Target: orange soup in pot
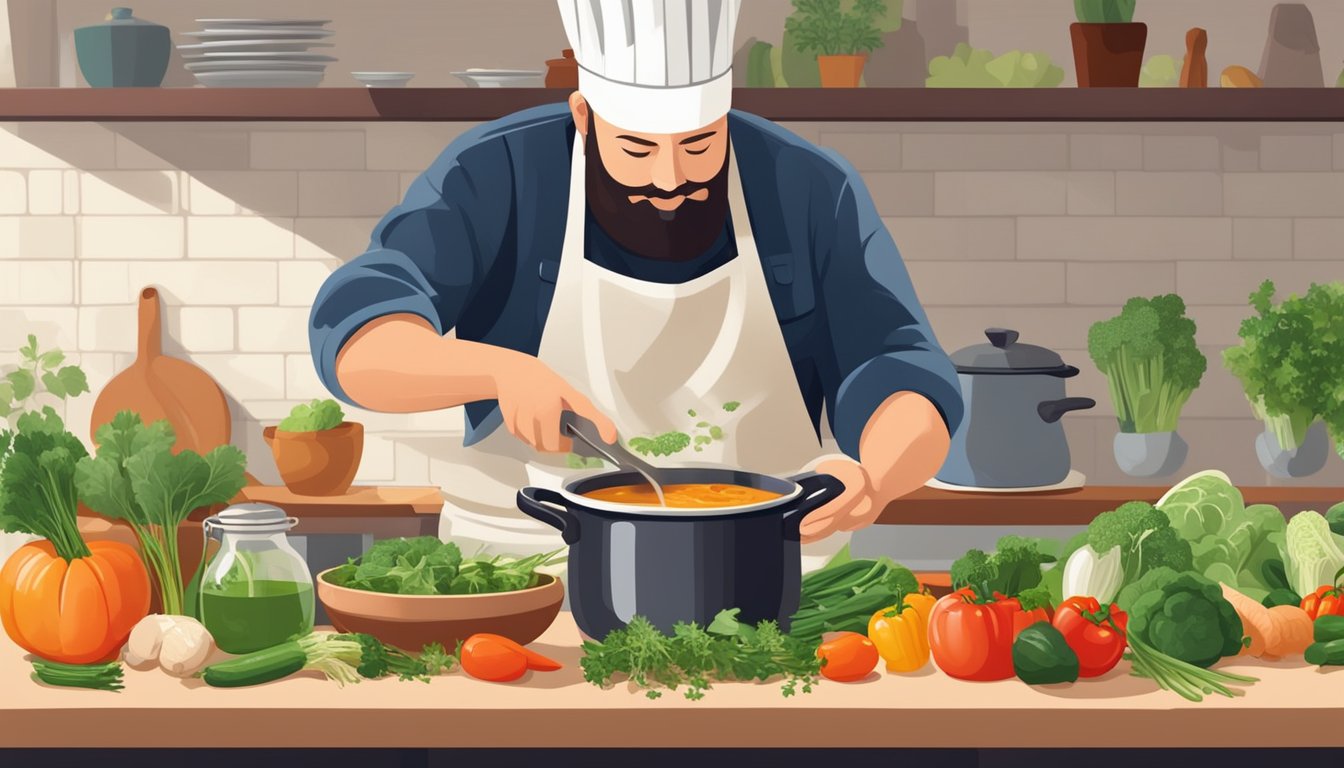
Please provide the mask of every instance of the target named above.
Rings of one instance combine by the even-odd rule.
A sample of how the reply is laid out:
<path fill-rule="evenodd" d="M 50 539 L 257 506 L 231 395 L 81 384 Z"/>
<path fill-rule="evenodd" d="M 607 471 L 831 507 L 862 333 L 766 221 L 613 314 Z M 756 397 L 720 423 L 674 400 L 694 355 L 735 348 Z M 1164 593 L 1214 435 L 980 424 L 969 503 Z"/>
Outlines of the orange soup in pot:
<path fill-rule="evenodd" d="M 748 506 L 780 498 L 782 494 L 771 491 L 730 484 L 714 483 L 696 484 L 670 484 L 662 487 L 668 508 L 695 509 Z M 658 497 L 651 486 L 645 484 L 617 486 L 590 491 L 583 494 L 585 498 L 614 503 L 644 506 L 659 506 Z"/>

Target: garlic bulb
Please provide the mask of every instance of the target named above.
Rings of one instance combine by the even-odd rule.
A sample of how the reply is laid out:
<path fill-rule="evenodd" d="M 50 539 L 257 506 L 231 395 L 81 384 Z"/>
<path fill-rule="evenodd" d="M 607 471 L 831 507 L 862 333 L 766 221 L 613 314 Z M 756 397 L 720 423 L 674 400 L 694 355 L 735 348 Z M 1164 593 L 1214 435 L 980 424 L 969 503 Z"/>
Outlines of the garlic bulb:
<path fill-rule="evenodd" d="M 137 669 L 149 669 L 159 665 L 170 674 L 181 677 L 190 676 L 203 667 L 214 649 L 214 641 L 206 628 L 196 620 L 185 616 L 165 615 L 150 615 L 141 620 L 133 629 L 123 652 L 124 661 L 130 666 Z"/>
<path fill-rule="evenodd" d="M 123 653 L 124 662 L 135 669 L 149 669 L 157 664 L 164 632 L 174 625 L 175 617 L 155 614 L 146 616 L 135 625 L 130 634 Z"/>

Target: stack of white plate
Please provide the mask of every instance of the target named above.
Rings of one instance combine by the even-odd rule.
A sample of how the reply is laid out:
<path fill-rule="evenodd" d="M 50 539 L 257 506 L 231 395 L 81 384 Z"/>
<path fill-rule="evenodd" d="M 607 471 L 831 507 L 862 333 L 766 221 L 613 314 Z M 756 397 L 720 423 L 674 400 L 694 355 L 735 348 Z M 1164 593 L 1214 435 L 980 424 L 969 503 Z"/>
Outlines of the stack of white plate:
<path fill-rule="evenodd" d="M 316 87 L 323 79 L 326 66 L 337 59 L 327 55 L 311 52 L 315 48 L 330 48 L 333 44 L 323 41 L 334 33 L 324 27 L 330 20 L 294 19 L 197 19 L 203 30 L 183 33 L 196 42 L 178 46 L 189 70 L 202 85 L 214 87 Z"/>

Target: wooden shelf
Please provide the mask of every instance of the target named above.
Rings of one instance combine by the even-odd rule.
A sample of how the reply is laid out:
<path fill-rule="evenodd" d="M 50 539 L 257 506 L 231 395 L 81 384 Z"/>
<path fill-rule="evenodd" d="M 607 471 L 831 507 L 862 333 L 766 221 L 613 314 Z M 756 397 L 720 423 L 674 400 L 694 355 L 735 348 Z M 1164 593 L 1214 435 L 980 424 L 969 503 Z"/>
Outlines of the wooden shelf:
<path fill-rule="evenodd" d="M 890 505 L 877 522 L 888 525 L 1085 525 L 1102 512 L 1111 510 L 1128 501 L 1139 500 L 1155 503 L 1170 486 L 1090 486 L 1060 492 L 1016 494 L 958 492 L 924 488 Z M 1344 488 L 1286 486 L 1282 487 L 1241 487 L 1246 504 L 1266 503 L 1276 506 L 1288 515 L 1310 508 L 1322 512 L 1344 500 Z"/>
<path fill-rule="evenodd" d="M 1344 122 L 1344 89 L 1057 89 L 737 89 L 735 107 L 777 121 L 1012 122 Z M 159 88 L 148 89 L 24 88 L 0 90 L 0 121 L 431 121 L 476 122 L 494 119 L 525 108 L 563 101 L 569 95 L 564 90 L 440 88 L 381 89 L 351 88 L 260 89 Z"/>

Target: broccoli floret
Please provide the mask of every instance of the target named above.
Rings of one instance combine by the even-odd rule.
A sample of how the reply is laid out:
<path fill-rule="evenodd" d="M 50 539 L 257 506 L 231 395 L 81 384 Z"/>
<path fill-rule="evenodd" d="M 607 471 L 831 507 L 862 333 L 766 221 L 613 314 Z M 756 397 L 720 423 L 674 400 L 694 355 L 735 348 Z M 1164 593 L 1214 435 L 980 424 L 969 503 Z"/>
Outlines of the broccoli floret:
<path fill-rule="evenodd" d="M 970 550 L 952 565 L 951 578 L 954 588 L 966 587 L 1014 596 L 1040 585 L 1042 577 L 1041 565 L 1056 560 L 1053 556 L 1042 554 L 1035 541 L 1017 536 L 1007 536 L 1000 538 L 993 556 L 977 549 Z"/>
<path fill-rule="evenodd" d="M 1124 571 L 1124 584 L 1132 584 L 1152 569 L 1165 566 L 1180 572 L 1193 569 L 1193 558 L 1190 544 L 1179 536 L 1171 526 L 1168 516 L 1159 509 L 1145 502 L 1129 502 L 1112 511 L 1099 514 L 1088 527 L 1088 545 L 1101 554 L 1119 545 Z"/>
<path fill-rule="evenodd" d="M 1107 379 L 1122 431 L 1143 433 L 1175 430 L 1181 409 L 1199 384 L 1207 367 L 1207 360 L 1195 343 L 1196 324 L 1185 315 L 1185 303 L 1178 295 L 1168 294 L 1149 299 L 1138 297 L 1128 300 L 1119 316 L 1094 324 L 1089 330 L 1088 343 L 1090 357 Z"/>
<path fill-rule="evenodd" d="M 1218 584 L 1195 573 L 1183 573 L 1163 567 L 1150 570 L 1136 582 L 1125 587 L 1119 595 L 1118 603 L 1128 614 L 1127 631 L 1160 652 L 1206 669 L 1223 657 L 1235 655 L 1242 649 L 1243 627 L 1235 609 L 1223 596 Z"/>

